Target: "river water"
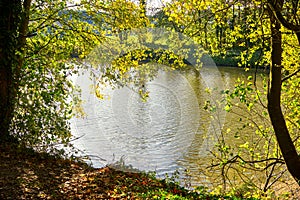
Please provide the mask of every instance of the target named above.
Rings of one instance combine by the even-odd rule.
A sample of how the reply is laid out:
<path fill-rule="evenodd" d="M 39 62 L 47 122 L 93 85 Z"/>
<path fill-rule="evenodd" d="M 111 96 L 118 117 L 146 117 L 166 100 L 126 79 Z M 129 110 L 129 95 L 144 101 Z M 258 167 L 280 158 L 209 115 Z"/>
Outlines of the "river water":
<path fill-rule="evenodd" d="M 224 67 L 208 67 L 201 70 L 200 77 L 191 71 L 187 72 L 171 71 L 159 71 L 158 76 L 151 81 L 146 82 L 144 86 L 149 92 L 149 98 L 145 101 L 141 100 L 140 96 L 128 86 L 113 90 L 110 86 L 103 86 L 102 91 L 105 99 L 98 99 L 90 88 L 93 83 L 88 77 L 87 73 L 77 77 L 75 81 L 82 89 L 83 108 L 86 114 L 85 118 L 74 118 L 71 122 L 72 132 L 75 137 L 80 137 L 73 142 L 76 147 L 83 151 L 85 155 L 89 155 L 93 166 L 100 167 L 118 162 L 139 170 L 154 171 L 160 176 L 174 173 L 175 169 L 183 174 L 188 168 L 191 181 L 196 183 L 206 178 L 200 173 L 203 165 L 208 163 L 211 156 L 209 152 L 213 147 L 224 125 L 231 122 L 231 117 L 224 111 L 218 108 L 212 113 L 203 109 L 208 103 L 225 105 L 220 91 L 234 86 L 235 80 L 239 77 L 245 77 L 251 73 L 245 73 L 243 69 Z"/>

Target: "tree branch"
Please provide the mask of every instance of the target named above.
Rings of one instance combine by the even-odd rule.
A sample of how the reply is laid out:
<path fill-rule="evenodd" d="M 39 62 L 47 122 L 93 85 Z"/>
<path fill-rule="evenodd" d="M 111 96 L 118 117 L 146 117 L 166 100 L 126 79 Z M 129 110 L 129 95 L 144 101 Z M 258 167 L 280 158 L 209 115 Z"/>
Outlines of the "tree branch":
<path fill-rule="evenodd" d="M 268 0 L 268 6 L 272 12 L 273 14 L 280 23 L 286 28 L 290 30 L 294 31 L 298 39 L 299 44 L 300 46 L 300 25 L 294 24 L 287 21 L 282 14 L 281 10 L 277 8 L 277 7 L 273 2 L 272 0 Z"/>
<path fill-rule="evenodd" d="M 300 72 L 300 68 L 291 74 L 283 78 L 282 81 L 283 82 L 289 79 L 294 76 L 298 73 Z"/>
<path fill-rule="evenodd" d="M 254 160 L 252 161 L 243 159 L 241 156 L 237 155 L 235 156 L 230 159 L 225 163 L 223 164 L 225 165 L 238 162 L 238 160 L 240 160 L 245 163 L 248 164 L 263 163 L 261 162 L 275 161 L 273 162 L 263 169 L 264 170 L 273 165 L 276 164 L 280 163 L 283 164 L 285 163 L 283 159 L 277 158 L 268 158 L 260 160 Z M 220 166 L 220 164 L 216 164 L 209 166 L 210 168 L 218 166 Z"/>

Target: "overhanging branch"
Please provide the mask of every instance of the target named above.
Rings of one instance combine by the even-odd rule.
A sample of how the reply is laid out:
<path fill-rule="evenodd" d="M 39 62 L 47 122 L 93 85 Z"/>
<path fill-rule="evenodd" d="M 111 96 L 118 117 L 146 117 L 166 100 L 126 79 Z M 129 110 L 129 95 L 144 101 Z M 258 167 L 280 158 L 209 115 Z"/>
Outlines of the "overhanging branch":
<path fill-rule="evenodd" d="M 268 5 L 273 14 L 280 23 L 286 28 L 293 31 L 296 35 L 300 46 L 300 25 L 295 24 L 287 21 L 282 14 L 280 9 L 277 8 L 277 5 L 274 4 L 272 0 L 268 0 Z"/>
<path fill-rule="evenodd" d="M 298 75 L 296 74 L 300 72 L 300 68 L 291 74 L 283 78 L 282 81 L 283 82 L 287 80 L 296 75 Z"/>

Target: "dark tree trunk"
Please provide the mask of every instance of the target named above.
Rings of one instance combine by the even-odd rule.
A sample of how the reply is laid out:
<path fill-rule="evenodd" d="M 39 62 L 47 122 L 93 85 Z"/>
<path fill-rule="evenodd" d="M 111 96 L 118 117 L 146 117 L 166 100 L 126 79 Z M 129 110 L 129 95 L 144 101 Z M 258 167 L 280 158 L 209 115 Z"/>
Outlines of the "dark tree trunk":
<path fill-rule="evenodd" d="M 205 49 L 208 49 L 208 44 L 207 31 L 208 31 L 207 28 L 208 22 L 206 21 L 204 26 L 204 30 L 205 42 Z"/>
<path fill-rule="evenodd" d="M 18 10 L 20 13 L 20 5 L 19 1 L 15 0 L 1 0 L 0 3 L 0 136 L 1 140 L 7 140 L 9 137 L 9 126 L 11 121 L 12 115 L 12 101 L 11 101 L 13 86 L 13 67 L 16 61 L 17 40 L 18 34 L 19 15 Z"/>
<path fill-rule="evenodd" d="M 26 42 L 26 35 L 28 30 L 29 14 L 30 10 L 31 0 L 0 0 L 0 142 L 7 140 L 12 142 L 12 138 L 9 133 L 9 129 L 11 121 L 13 116 L 14 106 L 18 89 L 18 84 L 20 76 L 21 68 L 23 64 L 24 57 L 23 52 L 23 48 Z"/>
<path fill-rule="evenodd" d="M 281 91 L 281 80 L 282 48 L 281 44 L 282 40 L 282 36 L 280 30 L 280 23 L 270 11 L 271 24 L 272 42 L 272 48 L 271 61 L 272 59 L 271 67 L 268 92 L 268 110 L 269 114 L 275 133 L 276 137 L 284 159 L 286 163 L 288 170 L 294 178 L 300 186 L 300 158 L 297 153 L 296 149 L 290 136 L 285 120 L 282 112 L 280 103 Z"/>
<path fill-rule="evenodd" d="M 0 139 L 2 140 L 8 137 L 9 133 L 8 133 L 11 116 L 11 112 L 9 110 L 10 105 L 9 96 L 10 96 L 9 92 L 9 88 L 11 85 L 12 81 L 11 70 L 0 61 Z M 3 60 L 4 54 L 5 53 L 0 53 L 0 60 Z M 2 49 L 1 46 L 2 46 L 0 43 L 0 49 Z"/>

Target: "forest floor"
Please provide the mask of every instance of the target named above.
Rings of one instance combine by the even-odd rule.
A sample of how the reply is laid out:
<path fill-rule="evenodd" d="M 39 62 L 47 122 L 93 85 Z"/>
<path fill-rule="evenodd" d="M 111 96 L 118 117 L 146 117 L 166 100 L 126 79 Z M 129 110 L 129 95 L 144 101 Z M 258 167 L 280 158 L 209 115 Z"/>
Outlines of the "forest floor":
<path fill-rule="evenodd" d="M 14 145 L 8 144 L 0 144 L 0 199 L 93 199 L 162 199 L 161 197 L 168 199 L 218 199 L 218 197 L 207 194 L 200 194 L 186 190 L 175 184 L 171 183 L 167 183 L 163 180 L 159 180 L 144 173 L 128 172 L 119 171 L 108 167 L 97 169 L 91 167 L 84 163 L 77 162 L 56 157 L 45 154 L 37 153 L 32 150 L 25 148 L 20 148 Z"/>
<path fill-rule="evenodd" d="M 208 199 L 243 199 L 236 197 L 212 195 L 205 191 L 199 192 L 195 192 L 187 190 L 174 183 L 163 180 L 157 179 L 153 176 L 143 173 L 121 171 L 108 167 L 97 169 L 91 167 L 84 163 L 74 161 L 55 157 L 44 153 L 37 153 L 30 149 L 24 148 L 20 148 L 15 145 L 7 144 L 0 144 L 0 199 L 94 199 Z"/>

